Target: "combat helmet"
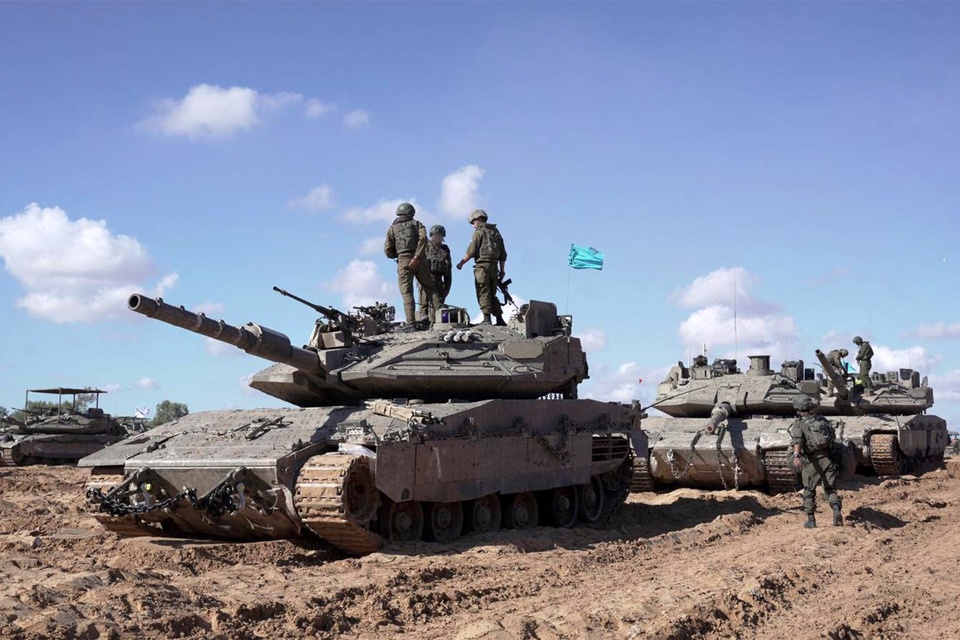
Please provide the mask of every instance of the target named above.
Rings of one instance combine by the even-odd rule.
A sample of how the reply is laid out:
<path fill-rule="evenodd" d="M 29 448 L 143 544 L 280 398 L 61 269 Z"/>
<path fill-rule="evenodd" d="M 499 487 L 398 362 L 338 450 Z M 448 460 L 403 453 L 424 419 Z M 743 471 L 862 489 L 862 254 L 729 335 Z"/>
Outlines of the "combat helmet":
<path fill-rule="evenodd" d="M 849 351 L 844 348 L 839 349 L 839 351 L 840 357 L 846 357 L 849 355 Z"/>
<path fill-rule="evenodd" d="M 793 402 L 793 407 L 798 411 L 809 411 L 813 409 L 816 405 L 813 399 L 808 396 L 804 395 L 795 399 Z"/>
<path fill-rule="evenodd" d="M 396 214 L 399 217 L 413 216 L 416 212 L 416 211 L 413 205 L 407 202 L 403 202 L 397 207 Z"/>
<path fill-rule="evenodd" d="M 468 217 L 468 222 L 471 224 L 477 220 L 486 221 L 488 218 L 487 213 L 481 209 L 477 209 L 472 212 Z"/>
<path fill-rule="evenodd" d="M 852 341 L 854 345 L 855 344 L 858 345 L 862 344 L 863 340 L 860 336 L 855 336 Z"/>
<path fill-rule="evenodd" d="M 446 234 L 445 226 L 438 224 L 431 227 L 429 231 L 429 235 L 432 236 L 438 234 L 445 238 Z"/>

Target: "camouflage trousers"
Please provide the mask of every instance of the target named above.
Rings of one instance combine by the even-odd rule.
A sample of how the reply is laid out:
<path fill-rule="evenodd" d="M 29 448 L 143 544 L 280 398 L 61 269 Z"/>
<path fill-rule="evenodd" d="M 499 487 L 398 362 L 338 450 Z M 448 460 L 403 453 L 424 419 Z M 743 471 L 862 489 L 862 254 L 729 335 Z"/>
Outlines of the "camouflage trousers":
<path fill-rule="evenodd" d="M 493 315 L 498 317 L 502 315 L 502 308 L 496 296 L 497 284 L 499 273 L 496 263 L 477 263 L 474 267 L 475 285 L 477 298 L 481 311 L 485 315 Z"/>
<path fill-rule="evenodd" d="M 417 317 L 421 320 L 427 318 L 427 314 L 429 307 L 429 297 L 428 290 L 418 284 L 419 300 L 419 307 Z M 449 291 L 444 288 L 441 274 L 435 274 L 431 273 L 431 277 L 439 300 L 439 306 L 443 306 Z"/>
<path fill-rule="evenodd" d="M 873 385 L 870 375 L 872 364 L 870 360 L 860 360 L 859 377 L 865 390 L 872 389 Z"/>
<path fill-rule="evenodd" d="M 403 301 L 406 323 L 413 323 L 416 319 L 416 311 L 413 282 L 415 277 L 422 289 L 427 289 L 429 317 L 432 323 L 440 306 L 440 302 L 433 284 L 433 280 L 426 262 L 422 260 L 414 273 L 406 268 L 414 257 L 411 255 L 398 256 L 398 285 Z"/>
<path fill-rule="evenodd" d="M 842 503 L 835 487 L 838 477 L 838 466 L 831 458 L 827 452 L 807 454 L 804 459 L 804 463 L 801 469 L 801 478 L 803 486 L 803 506 L 806 514 L 815 514 L 816 490 L 818 486 L 822 486 L 826 501 L 832 508 L 835 504 L 839 507 Z"/>

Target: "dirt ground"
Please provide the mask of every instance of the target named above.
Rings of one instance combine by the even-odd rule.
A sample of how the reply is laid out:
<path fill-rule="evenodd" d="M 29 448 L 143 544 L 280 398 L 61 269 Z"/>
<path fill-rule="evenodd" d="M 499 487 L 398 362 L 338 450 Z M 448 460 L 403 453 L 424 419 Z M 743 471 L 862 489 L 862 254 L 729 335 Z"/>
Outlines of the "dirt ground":
<path fill-rule="evenodd" d="M 390 637 L 471 640 L 583 638 L 960 638 L 960 461 L 948 461 L 944 469 L 896 479 L 857 478 L 842 491 L 848 526 L 834 529 L 821 502 L 820 529 L 804 530 L 799 494 L 770 497 L 760 493 L 680 491 L 634 495 L 608 529 L 561 530 L 546 528 L 467 538 L 455 545 L 425 544 L 394 546 L 363 559 L 347 558 L 318 542 L 219 543 L 177 539 L 121 538 L 102 530 L 84 509 L 82 491 L 87 471 L 62 467 L 30 467 L 0 470 L 0 636 L 13 639 Z"/>

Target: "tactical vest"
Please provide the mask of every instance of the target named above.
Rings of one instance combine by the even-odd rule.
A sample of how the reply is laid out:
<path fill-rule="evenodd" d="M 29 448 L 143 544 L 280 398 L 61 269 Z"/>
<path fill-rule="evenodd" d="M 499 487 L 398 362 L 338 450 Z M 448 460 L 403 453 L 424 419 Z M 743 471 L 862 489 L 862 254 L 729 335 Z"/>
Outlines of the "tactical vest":
<path fill-rule="evenodd" d="M 481 236 L 479 254 L 476 259 L 478 263 L 483 262 L 498 262 L 503 252 L 504 243 L 501 235 L 494 224 L 485 224 L 480 228 Z"/>
<path fill-rule="evenodd" d="M 449 250 L 445 244 L 436 245 L 432 242 L 428 242 L 427 247 L 426 258 L 431 274 L 441 275 L 445 274 L 451 267 L 451 259 Z"/>
<path fill-rule="evenodd" d="M 872 348 L 868 342 L 864 342 L 859 350 L 858 359 L 863 360 L 869 360 L 873 358 L 874 353 Z"/>
<path fill-rule="evenodd" d="M 806 453 L 819 453 L 830 450 L 832 448 L 836 438 L 834 429 L 830 421 L 822 417 L 808 417 L 802 419 L 800 427 L 804 435 Z"/>
<path fill-rule="evenodd" d="M 412 219 L 401 220 L 399 219 L 393 222 L 394 237 L 397 255 L 411 254 L 416 251 L 419 241 L 419 233 L 423 225 L 419 221 Z"/>

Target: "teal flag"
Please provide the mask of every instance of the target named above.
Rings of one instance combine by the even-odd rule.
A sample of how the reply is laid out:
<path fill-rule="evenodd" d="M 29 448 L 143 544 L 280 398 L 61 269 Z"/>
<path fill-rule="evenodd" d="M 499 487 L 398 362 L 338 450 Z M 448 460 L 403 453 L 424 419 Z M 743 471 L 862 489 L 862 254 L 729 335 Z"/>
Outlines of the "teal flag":
<path fill-rule="evenodd" d="M 569 255 L 569 266 L 575 269 L 589 269 L 602 270 L 604 259 L 603 253 L 591 247 L 582 247 L 572 243 Z"/>

